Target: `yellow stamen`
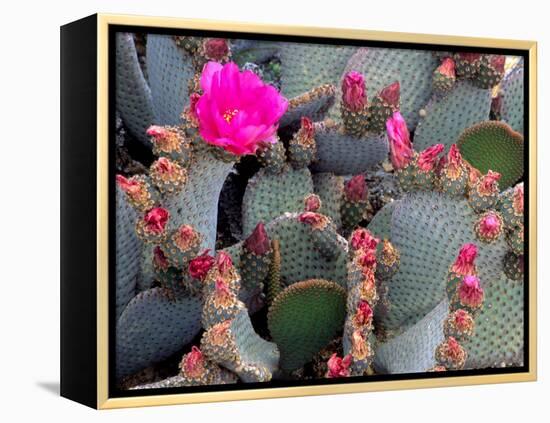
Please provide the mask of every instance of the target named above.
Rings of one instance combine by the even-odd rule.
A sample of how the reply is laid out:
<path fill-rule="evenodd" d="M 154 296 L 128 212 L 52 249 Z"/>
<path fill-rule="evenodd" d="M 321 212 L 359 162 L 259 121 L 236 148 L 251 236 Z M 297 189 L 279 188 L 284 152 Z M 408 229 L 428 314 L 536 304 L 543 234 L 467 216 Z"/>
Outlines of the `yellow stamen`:
<path fill-rule="evenodd" d="M 236 109 L 234 109 L 230 110 L 224 111 L 223 118 L 227 123 L 231 123 L 231 122 L 234 117 L 238 112 L 238 110 Z"/>

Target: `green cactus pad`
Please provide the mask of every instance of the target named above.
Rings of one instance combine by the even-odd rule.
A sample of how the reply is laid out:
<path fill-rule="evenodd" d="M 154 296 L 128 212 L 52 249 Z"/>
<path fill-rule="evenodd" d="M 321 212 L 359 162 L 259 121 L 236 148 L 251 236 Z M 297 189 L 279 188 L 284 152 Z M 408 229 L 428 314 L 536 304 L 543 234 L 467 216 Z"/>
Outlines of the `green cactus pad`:
<path fill-rule="evenodd" d="M 490 367 L 519 366 L 523 365 L 524 354 L 524 287 L 522 283 L 508 279 L 501 273 L 488 283 L 483 285 L 485 296 L 482 310 L 475 320 L 476 324 L 474 337 L 462 344 L 468 353 L 465 369 L 478 369 Z"/>
<path fill-rule="evenodd" d="M 162 288 L 152 288 L 137 295 L 127 306 L 117 322 L 116 333 L 116 369 L 117 379 L 127 376 L 153 364 L 169 357 L 188 343 L 196 336 L 200 329 L 201 309 L 202 305 L 199 297 L 191 296 L 175 298 Z"/>
<path fill-rule="evenodd" d="M 514 130 L 504 122 L 486 121 L 477 124 L 465 130 L 461 135 L 457 143 L 463 158 L 476 168 L 483 174 L 486 174 L 488 170 L 492 170 L 502 174 L 498 183 L 502 191 L 512 185 L 523 176 L 524 166 L 524 147 L 523 136 Z"/>
<path fill-rule="evenodd" d="M 165 35 L 147 34 L 147 50 L 146 59 L 149 84 L 151 89 L 153 105 L 155 113 L 155 125 L 174 125 L 180 123 L 180 116 L 189 100 L 189 81 L 194 77 L 195 73 L 190 55 L 181 48 L 177 47 L 175 42 L 171 36 Z"/>
<path fill-rule="evenodd" d="M 335 87 L 329 83 L 318 87 L 313 88 L 305 93 L 303 93 L 296 97 L 289 99 L 289 106 L 287 111 L 280 120 L 280 126 L 283 127 L 290 125 L 297 126 L 302 117 L 308 117 L 313 120 L 320 120 L 331 106 L 334 102 Z"/>
<path fill-rule="evenodd" d="M 438 63 L 437 59 L 430 51 L 377 48 L 360 48 L 352 57 L 346 67 L 346 72 L 354 70 L 364 75 L 369 98 L 373 98 L 380 90 L 396 81 L 400 81 L 400 110 L 406 121 L 410 130 L 414 129 L 419 119 L 418 111 L 428 102 L 432 91 L 432 74 Z"/>
<path fill-rule="evenodd" d="M 149 137 L 146 134 L 146 129 L 155 121 L 151 91 L 144 76 L 138 60 L 134 39 L 132 34 L 124 33 L 117 33 L 116 38 L 116 108 L 120 113 L 126 126 L 132 134 L 139 140 L 146 145 L 150 145 Z"/>
<path fill-rule="evenodd" d="M 502 98 L 501 115 L 501 119 L 507 123 L 516 131 L 523 134 L 524 132 L 524 69 L 522 65 L 518 65 L 501 81 L 499 92 Z"/>
<path fill-rule="evenodd" d="M 314 190 L 321 200 L 321 206 L 318 212 L 330 218 L 337 228 L 341 227 L 340 207 L 343 199 L 343 189 L 344 181 L 343 177 L 335 175 L 331 173 L 317 173 L 312 175 L 313 179 Z"/>
<path fill-rule="evenodd" d="M 263 63 L 271 57 L 275 55 L 278 49 L 278 44 L 274 42 L 239 39 L 232 39 L 230 46 L 231 46 L 232 60 L 236 62 L 240 67 L 247 63 L 255 63 L 253 64 Z"/>
<path fill-rule="evenodd" d="M 304 206 L 303 200 L 306 195 L 313 192 L 313 185 L 310 172 L 307 168 L 293 169 L 287 165 L 280 174 L 271 174 L 263 169 L 259 170 L 255 176 L 248 181 L 243 200 L 243 236 L 248 236 L 254 229 L 259 222 L 268 222 L 286 212 L 298 212 L 303 210 Z"/>
<path fill-rule="evenodd" d="M 135 228 L 136 212 L 128 203 L 125 195 L 118 186 L 116 192 L 116 275 L 115 279 L 116 283 L 116 318 L 118 318 L 126 306 L 136 294 L 136 286 L 140 275 L 141 257 L 143 245 L 135 233 Z"/>
<path fill-rule="evenodd" d="M 219 196 L 225 180 L 232 169 L 234 163 L 226 163 L 216 159 L 210 154 L 201 151 L 201 155 L 195 155 L 189 166 L 187 182 L 182 190 L 177 194 L 166 199 L 163 205 L 170 213 L 169 224 L 170 228 L 176 228 L 183 224 L 191 225 L 195 230 L 203 236 L 201 249 L 214 249 L 216 237 L 216 231 Z"/>
<path fill-rule="evenodd" d="M 388 150 L 388 144 L 385 136 L 370 136 L 363 138 L 356 138 L 345 134 L 342 125 L 329 121 L 315 123 L 315 139 L 317 147 L 317 162 L 313 163 L 312 168 L 314 172 L 332 172 L 338 175 L 358 174 L 363 172 L 387 158 Z"/>
<path fill-rule="evenodd" d="M 477 88 L 468 81 L 457 81 L 453 90 L 445 97 L 432 98 L 428 104 L 423 108 L 425 116 L 420 119 L 414 135 L 414 147 L 416 151 L 421 151 L 437 143 L 443 143 L 448 150 L 451 144 L 456 143 L 460 135 L 465 129 L 478 122 L 488 120 L 491 102 L 491 91 Z"/>
<path fill-rule="evenodd" d="M 374 365 L 377 372 L 385 374 L 404 373 L 411 373 L 424 372 L 435 365 L 435 361 L 434 352 L 437 346 L 444 340 L 443 327 L 443 322 L 448 314 L 448 303 L 446 299 L 439 303 L 436 307 L 418 322 L 403 333 L 385 342 L 379 343 L 376 353 Z"/>
<path fill-rule="evenodd" d="M 400 252 L 400 264 L 398 272 L 388 282 L 388 293 L 389 307 L 388 312 L 378 316 L 381 327 L 391 336 L 403 331 L 417 322 L 442 301 L 445 295 L 445 282 L 449 267 L 453 263 L 460 248 L 466 243 L 475 243 L 478 248 L 477 264 L 481 281 L 488 281 L 501 274 L 502 260 L 508 248 L 503 237 L 490 244 L 477 242 L 474 226 L 478 217 L 465 200 L 435 192 L 417 191 L 406 195 L 398 202 L 392 215 L 391 232 L 391 242 Z"/>
<path fill-rule="evenodd" d="M 343 46 L 322 45 L 295 43 L 281 43 L 279 47 L 279 53 L 281 61 L 281 91 L 288 98 L 296 97 L 314 88 L 324 84 L 330 84 L 337 85 L 347 62 L 356 49 L 355 47 Z"/>
<path fill-rule="evenodd" d="M 297 283 L 287 288 L 276 297 L 268 313 L 268 326 L 273 339 L 281 351 L 280 368 L 289 371 L 299 368 L 312 359 L 312 357 L 336 337 L 342 329 L 345 317 L 345 302 L 346 294 L 344 289 L 336 283 L 318 279 L 313 279 Z"/>

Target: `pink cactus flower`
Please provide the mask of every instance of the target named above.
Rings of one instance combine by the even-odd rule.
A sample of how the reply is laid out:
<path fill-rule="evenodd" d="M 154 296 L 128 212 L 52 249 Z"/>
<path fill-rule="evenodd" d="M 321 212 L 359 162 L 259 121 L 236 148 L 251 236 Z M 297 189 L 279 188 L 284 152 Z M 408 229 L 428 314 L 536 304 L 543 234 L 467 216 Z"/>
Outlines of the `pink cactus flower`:
<path fill-rule="evenodd" d="M 146 231 L 151 232 L 149 233 L 159 234 L 163 232 L 168 221 L 169 217 L 169 211 L 161 207 L 156 207 L 147 212 L 144 218 L 145 225 Z"/>
<path fill-rule="evenodd" d="M 479 221 L 478 228 L 480 235 L 485 238 L 489 239 L 493 239 L 497 237 L 501 233 L 503 224 L 501 217 L 497 213 L 490 211 L 485 213 Z"/>
<path fill-rule="evenodd" d="M 360 174 L 350 179 L 344 186 L 344 193 L 347 200 L 353 203 L 357 203 L 366 201 L 368 197 L 368 191 L 367 186 L 364 175 Z"/>
<path fill-rule="evenodd" d="M 361 327 L 366 326 L 370 326 L 372 322 L 373 318 L 373 311 L 368 302 L 363 300 L 361 300 L 356 311 L 356 313 L 353 320 L 356 325 Z"/>
<path fill-rule="evenodd" d="M 350 376 L 350 372 L 349 368 L 352 362 L 352 358 L 349 354 L 343 358 L 338 357 L 335 352 L 329 359 L 327 363 L 328 370 L 326 376 L 328 378 L 333 378 L 346 377 Z"/>
<path fill-rule="evenodd" d="M 212 60 L 219 61 L 228 56 L 229 50 L 229 46 L 227 40 L 222 38 L 209 38 L 204 44 L 204 53 L 206 58 Z"/>
<path fill-rule="evenodd" d="M 305 207 L 305 211 L 308 212 L 317 212 L 321 207 L 321 201 L 319 197 L 315 194 L 310 194 L 304 199 Z"/>
<path fill-rule="evenodd" d="M 419 169 L 423 172 L 427 172 L 433 170 L 439 158 L 439 155 L 445 148 L 443 144 L 436 144 L 431 146 L 421 152 L 418 157 L 417 161 L 417 165 Z"/>
<path fill-rule="evenodd" d="M 448 337 L 446 344 L 445 352 L 446 358 L 455 363 L 459 363 L 463 359 L 464 353 L 463 349 L 458 342 L 454 337 Z"/>
<path fill-rule="evenodd" d="M 364 108 L 367 102 L 367 97 L 365 85 L 365 80 L 362 74 L 354 71 L 349 71 L 344 77 L 342 83 L 342 101 L 345 107 L 352 112 L 356 112 Z"/>
<path fill-rule="evenodd" d="M 223 251 L 219 251 L 216 257 L 216 265 L 218 269 L 221 274 L 225 274 L 227 272 L 233 267 L 233 263 L 231 258 L 230 255 Z"/>
<path fill-rule="evenodd" d="M 379 96 L 385 103 L 395 108 L 399 107 L 400 93 L 400 82 L 396 81 L 383 89 L 380 93 Z"/>
<path fill-rule="evenodd" d="M 164 251 L 158 246 L 156 246 L 153 251 L 153 260 L 155 267 L 159 268 L 160 269 L 165 270 L 169 267 L 169 263 L 168 260 L 165 255 Z"/>
<path fill-rule="evenodd" d="M 477 256 L 477 245 L 470 243 L 468 243 L 463 245 L 459 252 L 458 256 L 453 265 L 451 269 L 453 272 L 459 275 L 472 275 L 475 271 L 475 260 Z"/>
<path fill-rule="evenodd" d="M 199 131 L 202 137 L 207 143 L 218 146 L 238 156 L 249 154 L 254 154 L 260 143 L 266 142 L 273 143 L 277 142 L 276 134 L 279 120 L 286 111 L 288 106 L 288 101 L 280 95 L 274 87 L 266 84 L 255 74 L 251 71 L 239 72 L 238 66 L 232 62 L 222 65 L 216 62 L 208 62 L 204 67 L 201 77 L 201 86 L 203 93 L 197 103 L 196 110 L 199 120 Z"/>
<path fill-rule="evenodd" d="M 193 346 L 190 352 L 184 356 L 180 365 L 182 371 L 184 375 L 190 378 L 198 378 L 203 374 L 204 370 L 205 360 L 203 355 L 201 351 L 195 346 Z"/>
<path fill-rule="evenodd" d="M 380 240 L 376 238 L 366 229 L 362 228 L 357 228 L 352 234 L 350 240 L 351 245 L 354 250 L 364 249 L 365 250 L 375 250 Z"/>
<path fill-rule="evenodd" d="M 437 69 L 437 71 L 441 74 L 451 78 L 455 78 L 455 63 L 453 59 L 449 57 L 445 57 L 447 58 L 444 58 L 441 64 Z"/>
<path fill-rule="evenodd" d="M 524 213 L 524 186 L 523 182 L 519 184 L 518 184 L 514 187 L 513 198 L 513 208 L 515 213 L 519 215 Z"/>
<path fill-rule="evenodd" d="M 472 330 L 474 323 L 472 316 L 466 310 L 462 309 L 457 309 L 453 314 L 454 325 L 459 332 L 468 332 Z"/>
<path fill-rule="evenodd" d="M 176 236 L 174 240 L 177 246 L 183 251 L 187 250 L 194 245 L 197 241 L 199 237 L 197 233 L 192 226 L 188 225 L 183 225 L 176 231 Z"/>
<path fill-rule="evenodd" d="M 304 137 L 309 138 L 313 138 L 315 133 L 315 129 L 312 120 L 309 118 L 305 116 L 301 118 L 301 126 L 300 128 Z"/>
<path fill-rule="evenodd" d="M 269 252 L 271 247 L 269 238 L 267 233 L 265 229 L 265 225 L 260 221 L 252 233 L 244 242 L 244 248 L 248 251 L 258 256 L 262 256 Z"/>
<path fill-rule="evenodd" d="M 210 250 L 205 250 L 202 254 L 189 261 L 188 270 L 189 274 L 194 278 L 202 281 L 206 276 L 214 264 L 215 258 L 209 255 Z"/>
<path fill-rule="evenodd" d="M 397 170 L 404 168 L 410 163 L 413 158 L 414 154 L 407 125 L 402 115 L 398 112 L 394 112 L 392 116 L 387 120 L 386 125 L 390 149 L 390 156 L 393 167 Z"/>
<path fill-rule="evenodd" d="M 154 139 L 163 138 L 167 136 L 169 132 L 167 129 L 161 126 L 155 125 L 151 125 L 146 131 L 146 135 L 153 137 Z"/>
<path fill-rule="evenodd" d="M 463 168 L 463 160 L 459 150 L 456 144 L 452 144 L 447 155 L 446 164 L 446 173 L 450 178 L 455 179 L 461 176 Z"/>
<path fill-rule="evenodd" d="M 498 188 L 498 181 L 501 177 L 500 173 L 489 170 L 487 174 L 481 177 L 478 183 L 478 192 L 482 195 L 490 195 L 498 193 L 499 189 Z"/>
<path fill-rule="evenodd" d="M 162 175 L 167 175 L 165 176 L 171 175 L 175 172 L 176 168 L 176 167 L 173 162 L 165 157 L 161 157 L 155 161 L 152 165 L 152 171 L 157 172 Z"/>
<path fill-rule="evenodd" d="M 466 275 L 463 279 L 458 291 L 459 298 L 461 303 L 462 304 L 469 307 L 475 308 L 479 307 L 482 303 L 484 298 L 484 294 L 483 290 L 480 286 L 478 277 L 474 275 Z"/>

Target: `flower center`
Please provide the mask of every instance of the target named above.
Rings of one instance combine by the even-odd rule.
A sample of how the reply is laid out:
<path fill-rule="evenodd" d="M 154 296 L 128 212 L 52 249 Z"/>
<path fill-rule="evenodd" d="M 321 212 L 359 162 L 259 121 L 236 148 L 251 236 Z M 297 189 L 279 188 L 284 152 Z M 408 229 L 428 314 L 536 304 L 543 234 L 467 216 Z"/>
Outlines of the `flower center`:
<path fill-rule="evenodd" d="M 231 122 L 234 117 L 238 112 L 238 110 L 236 109 L 229 109 L 225 111 L 223 115 L 223 119 L 228 123 L 232 123 Z"/>

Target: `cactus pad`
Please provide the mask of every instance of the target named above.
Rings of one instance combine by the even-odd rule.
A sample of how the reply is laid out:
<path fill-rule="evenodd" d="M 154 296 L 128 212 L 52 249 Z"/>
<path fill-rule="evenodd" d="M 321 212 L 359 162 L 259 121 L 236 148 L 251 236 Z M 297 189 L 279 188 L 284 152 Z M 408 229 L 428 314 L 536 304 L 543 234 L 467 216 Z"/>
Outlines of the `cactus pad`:
<path fill-rule="evenodd" d="M 524 132 L 524 67 L 518 64 L 501 82 L 499 91 L 502 99 L 501 114 L 501 119 L 510 125 L 514 130 L 523 134 Z"/>
<path fill-rule="evenodd" d="M 344 178 L 340 176 L 337 176 L 331 173 L 316 173 L 312 175 L 315 193 L 321 198 L 321 206 L 318 212 L 327 216 L 330 218 L 337 228 L 341 227 L 340 207 L 342 202 Z"/>
<path fill-rule="evenodd" d="M 469 81 L 457 81 L 453 90 L 446 96 L 442 98 L 432 98 L 424 109 L 425 115 L 419 122 L 414 134 L 414 147 L 418 152 L 438 143 L 442 143 L 447 147 L 456 142 L 461 133 L 467 128 L 474 124 L 488 119 L 491 105 L 491 90 L 475 88 Z"/>
<path fill-rule="evenodd" d="M 476 168 L 484 175 L 489 169 L 500 173 L 499 187 L 502 191 L 512 185 L 523 176 L 524 164 L 523 166 L 524 156 L 523 158 L 524 149 L 523 136 L 513 130 L 510 126 L 503 122 L 486 121 L 477 124 L 464 131 L 460 137 L 457 144 L 462 155 L 470 164 Z"/>
<path fill-rule="evenodd" d="M 312 359 L 313 355 L 318 352 L 337 336 L 343 325 L 345 316 L 345 290 L 336 283 L 318 279 L 301 281 L 289 287 L 276 297 L 269 311 L 268 318 L 269 329 L 273 339 L 281 351 L 280 367 L 284 370 L 293 370 L 299 368 Z"/>

